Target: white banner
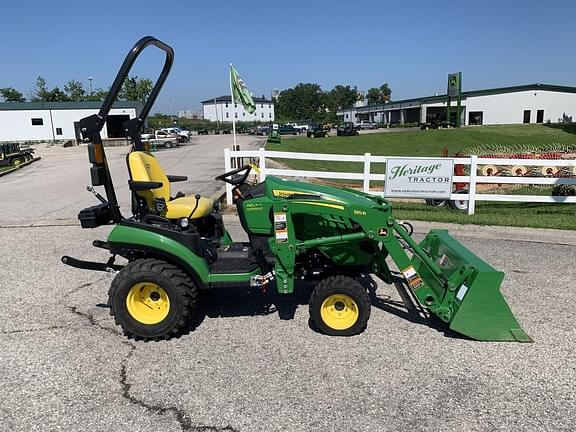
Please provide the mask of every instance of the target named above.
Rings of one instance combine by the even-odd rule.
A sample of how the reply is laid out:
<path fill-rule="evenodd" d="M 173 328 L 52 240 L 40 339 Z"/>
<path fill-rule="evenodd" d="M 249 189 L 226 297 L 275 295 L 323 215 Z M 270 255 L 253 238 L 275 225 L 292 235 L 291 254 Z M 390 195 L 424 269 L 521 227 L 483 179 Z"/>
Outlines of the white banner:
<path fill-rule="evenodd" d="M 453 165 L 453 160 L 449 159 L 411 159 L 391 158 L 387 160 L 386 168 L 385 197 L 423 198 L 428 199 L 449 199 L 452 189 Z"/>

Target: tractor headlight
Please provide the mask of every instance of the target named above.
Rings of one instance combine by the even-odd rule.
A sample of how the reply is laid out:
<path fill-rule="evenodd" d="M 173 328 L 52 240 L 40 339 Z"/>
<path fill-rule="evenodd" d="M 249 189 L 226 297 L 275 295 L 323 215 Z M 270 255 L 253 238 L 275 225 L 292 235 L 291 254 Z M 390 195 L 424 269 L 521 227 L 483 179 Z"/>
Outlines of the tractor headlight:
<path fill-rule="evenodd" d="M 187 228 L 189 225 L 189 219 L 187 218 L 182 218 L 179 220 L 179 224 L 181 228 Z"/>

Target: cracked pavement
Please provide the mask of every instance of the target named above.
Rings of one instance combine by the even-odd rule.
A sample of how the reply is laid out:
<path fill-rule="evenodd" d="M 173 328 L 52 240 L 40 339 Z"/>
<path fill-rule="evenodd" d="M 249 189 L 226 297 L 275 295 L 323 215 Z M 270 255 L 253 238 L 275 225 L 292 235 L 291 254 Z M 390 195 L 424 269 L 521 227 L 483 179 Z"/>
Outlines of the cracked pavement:
<path fill-rule="evenodd" d="M 55 226 L 0 228 L 1 283 L 0 348 L 3 372 L 0 376 L 0 431 L 341 431 L 573 431 L 576 418 L 576 362 L 574 325 L 576 234 L 566 231 L 560 244 L 546 243 L 547 238 L 558 239 L 558 232 L 528 231 L 518 238 L 470 232 L 454 226 L 457 238 L 477 254 L 507 274 L 502 290 L 523 328 L 535 339 L 535 344 L 481 343 L 455 337 L 400 305 L 402 298 L 394 286 L 379 286 L 367 331 L 353 338 L 332 338 L 315 333 L 308 325 L 307 287 L 290 298 L 241 289 L 204 292 L 197 322 L 177 340 L 145 343 L 126 339 L 110 317 L 106 302 L 112 274 L 76 270 L 59 263 L 63 254 L 83 259 L 106 260 L 107 252 L 90 246 L 93 239 L 105 239 L 109 227 L 85 231 L 66 218 Z M 0 196 L 8 196 L 1 217 L 2 225 L 25 225 L 37 220 L 48 223 L 50 214 L 76 214 L 78 203 L 91 197 L 82 189 L 85 180 L 74 176 L 59 194 L 47 177 L 43 183 L 23 176 L 0 184 Z M 10 190 L 26 191 L 24 182 L 30 180 L 30 197 L 20 207 Z M 72 176 L 78 163 L 88 172 L 86 159 L 67 158 Z M 234 236 L 240 235 L 240 227 L 233 217 L 225 219 Z M 52 161 L 48 155 L 40 172 L 51 172 Z M 53 162 L 62 171 L 67 165 L 59 160 Z M 537 233 L 537 242 L 525 241 Z M 34 208 L 34 198 L 44 208 Z"/>

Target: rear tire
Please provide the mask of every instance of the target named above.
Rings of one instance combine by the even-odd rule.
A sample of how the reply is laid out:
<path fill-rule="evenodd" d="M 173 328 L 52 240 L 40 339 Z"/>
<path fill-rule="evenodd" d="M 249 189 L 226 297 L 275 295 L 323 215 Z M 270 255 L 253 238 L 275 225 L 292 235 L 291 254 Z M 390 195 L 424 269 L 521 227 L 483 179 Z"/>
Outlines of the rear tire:
<path fill-rule="evenodd" d="M 326 278 L 318 283 L 311 294 L 309 304 L 309 311 L 311 319 L 321 332 L 333 336 L 352 336 L 360 333 L 365 329 L 370 316 L 371 306 L 369 296 L 366 289 L 356 280 L 350 277 L 338 275 Z"/>
<path fill-rule="evenodd" d="M 426 199 L 426 204 L 429 206 L 441 207 L 446 205 L 446 200 L 430 199 Z"/>
<path fill-rule="evenodd" d="M 114 279 L 109 290 L 109 297 L 110 313 L 114 318 L 116 324 L 121 326 L 126 336 L 148 340 L 168 339 L 178 334 L 186 324 L 191 313 L 195 308 L 198 295 L 198 289 L 192 281 L 182 270 L 167 262 L 155 259 L 138 259 L 128 264 Z"/>

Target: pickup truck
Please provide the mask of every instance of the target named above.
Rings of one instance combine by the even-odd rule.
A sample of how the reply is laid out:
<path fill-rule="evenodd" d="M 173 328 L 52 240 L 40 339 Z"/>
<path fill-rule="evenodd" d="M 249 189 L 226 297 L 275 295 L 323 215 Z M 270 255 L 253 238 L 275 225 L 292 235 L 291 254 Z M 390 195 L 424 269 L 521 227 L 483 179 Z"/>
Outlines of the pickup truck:
<path fill-rule="evenodd" d="M 307 123 L 290 123 L 289 125 L 303 132 L 308 130 L 309 126 L 309 124 Z"/>
<path fill-rule="evenodd" d="M 299 134 L 301 130 L 289 124 L 287 125 L 279 126 L 278 131 L 280 135 L 285 135 L 290 134 L 295 135 Z"/>
<path fill-rule="evenodd" d="M 142 134 L 141 138 L 149 142 L 151 146 L 158 147 L 170 148 L 178 146 L 180 141 L 180 136 L 176 134 L 172 134 L 167 132 L 163 130 L 157 130 L 152 134 Z"/>
<path fill-rule="evenodd" d="M 180 142 L 188 142 L 190 139 L 190 132 L 176 127 L 172 127 L 174 128 L 163 128 L 159 130 L 163 131 L 167 133 L 177 135 L 180 139 L 179 143 Z"/>

